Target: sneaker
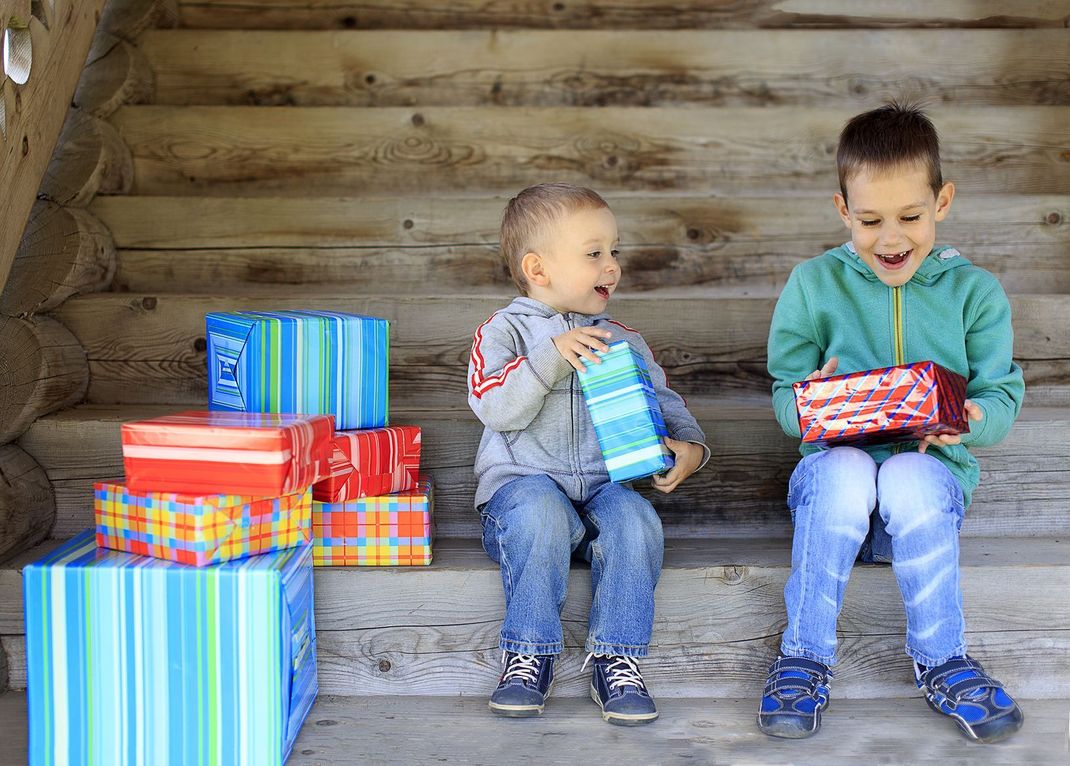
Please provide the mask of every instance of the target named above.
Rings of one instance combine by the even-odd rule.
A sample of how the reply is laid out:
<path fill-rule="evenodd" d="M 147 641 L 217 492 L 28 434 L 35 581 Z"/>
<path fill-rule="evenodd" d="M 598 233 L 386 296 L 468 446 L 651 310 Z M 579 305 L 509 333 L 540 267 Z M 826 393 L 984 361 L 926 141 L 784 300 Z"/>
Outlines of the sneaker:
<path fill-rule="evenodd" d="M 489 701 L 489 707 L 496 714 L 509 717 L 526 717 L 540 715 L 544 709 L 545 701 L 552 689 L 554 677 L 553 668 L 555 657 L 551 655 L 529 655 L 503 651 L 503 672 L 499 682 Z"/>
<path fill-rule="evenodd" d="M 831 681 L 834 675 L 828 666 L 806 658 L 780 656 L 771 664 L 757 718 L 757 725 L 763 733 L 775 737 L 796 739 L 810 737 L 819 730 L 821 723 L 821 713 L 829 706 Z"/>
<path fill-rule="evenodd" d="M 953 719 L 968 738 L 985 743 L 997 742 L 1011 735 L 1023 725 L 1024 714 L 1016 703 L 1005 691 L 1001 683 L 991 678 L 977 661 L 967 656 L 953 658 L 940 665 L 929 668 L 915 663 L 916 683 L 923 692 L 930 708 Z"/>
<path fill-rule="evenodd" d="M 590 693 L 591 697 L 600 707 L 603 720 L 615 725 L 636 725 L 651 722 L 659 716 L 655 703 L 647 689 L 635 658 L 622 656 L 588 654 L 581 668 L 581 672 L 593 658 L 594 662 Z"/>

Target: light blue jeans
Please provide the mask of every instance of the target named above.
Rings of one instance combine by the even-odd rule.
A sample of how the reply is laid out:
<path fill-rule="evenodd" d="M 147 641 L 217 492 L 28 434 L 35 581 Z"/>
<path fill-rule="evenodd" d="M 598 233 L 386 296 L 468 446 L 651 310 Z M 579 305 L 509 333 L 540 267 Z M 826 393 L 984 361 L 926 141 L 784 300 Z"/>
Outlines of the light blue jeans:
<path fill-rule="evenodd" d="M 570 559 L 574 556 L 590 562 L 593 596 L 585 648 L 590 653 L 646 657 L 652 631 L 654 612 L 654 591 L 661 572 L 664 544 L 661 521 L 651 504 L 626 485 L 607 483 L 599 487 L 582 503 L 574 504 L 552 479 L 544 475 L 518 478 L 501 487 L 480 511 L 483 525 L 483 548 L 500 566 L 507 610 L 501 632 L 500 648 L 522 654 L 560 654 L 564 645 L 560 616 L 568 586 Z"/>
<path fill-rule="evenodd" d="M 836 662 L 836 625 L 850 573 L 863 541 L 872 542 L 883 533 L 890 537 L 892 567 L 902 595 L 907 619 L 906 652 L 918 662 L 931 667 L 966 652 L 965 631 L 959 575 L 959 529 L 965 512 L 961 488 L 948 469 L 937 458 L 913 451 L 896 454 L 878 466 L 866 452 L 853 447 L 838 447 L 806 456 L 797 466 L 790 480 L 788 501 L 794 524 L 791 573 L 784 591 L 788 620 L 781 646 L 781 654 L 804 657 L 830 665 Z M 868 537 L 872 513 L 876 530 Z"/>

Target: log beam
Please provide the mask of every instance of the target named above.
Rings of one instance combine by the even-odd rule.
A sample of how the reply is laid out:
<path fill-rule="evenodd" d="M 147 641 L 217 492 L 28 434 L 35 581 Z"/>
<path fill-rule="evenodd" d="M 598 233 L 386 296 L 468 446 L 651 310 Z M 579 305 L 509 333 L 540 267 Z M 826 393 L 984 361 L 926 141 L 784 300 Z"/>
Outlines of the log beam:
<path fill-rule="evenodd" d="M 73 98 L 73 105 L 98 118 L 106 118 L 124 104 L 142 103 L 150 100 L 153 92 L 153 79 L 152 68 L 142 52 L 136 45 L 110 34 L 98 34 L 91 49 L 88 62 Z"/>
<path fill-rule="evenodd" d="M 97 193 L 123 194 L 130 190 L 133 178 L 133 162 L 129 151 L 116 130 L 108 123 L 81 110 L 71 109 L 53 156 L 41 185 L 39 196 L 64 205 L 86 206 Z"/>
<path fill-rule="evenodd" d="M 47 537 L 55 520 L 56 510 L 52 487 L 43 469 L 26 452 L 16 445 L 8 444 L 0 448 L 0 562 L 12 555 L 32 548 Z M 0 664 L 0 691 L 5 686 L 4 669 Z"/>
<path fill-rule="evenodd" d="M 88 386 L 88 368 L 85 355 L 80 344 L 68 330 L 56 321 L 45 317 L 21 319 L 0 315 L 0 445 L 19 437 L 38 417 L 82 401 Z"/>

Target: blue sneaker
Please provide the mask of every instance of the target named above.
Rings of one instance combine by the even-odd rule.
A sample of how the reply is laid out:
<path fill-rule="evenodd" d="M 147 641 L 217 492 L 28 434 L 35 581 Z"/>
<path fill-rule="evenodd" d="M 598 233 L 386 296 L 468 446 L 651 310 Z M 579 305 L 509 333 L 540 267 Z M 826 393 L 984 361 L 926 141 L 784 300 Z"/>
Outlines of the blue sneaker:
<path fill-rule="evenodd" d="M 651 722 L 659 716 L 656 706 L 645 685 L 636 659 L 632 657 L 588 654 L 581 672 L 593 658 L 594 664 L 590 692 L 591 698 L 600 706 L 603 720 L 615 725 L 637 725 Z"/>
<path fill-rule="evenodd" d="M 821 723 L 821 714 L 829 705 L 831 683 L 834 675 L 827 665 L 806 658 L 779 656 L 770 667 L 757 718 L 757 725 L 763 733 L 775 737 L 796 739 L 810 737 L 819 730 Z"/>
<path fill-rule="evenodd" d="M 552 689 L 554 677 L 553 668 L 555 656 L 551 655 L 531 655 L 503 652 L 504 669 L 499 682 L 489 701 L 489 707 L 496 714 L 509 717 L 526 717 L 540 715 L 544 709 L 545 701 Z"/>
<path fill-rule="evenodd" d="M 968 738 L 985 743 L 997 742 L 1009 736 L 1022 727 L 1024 715 L 1020 708 L 1006 692 L 1001 684 L 986 673 L 980 663 L 967 656 L 955 657 L 940 665 L 929 668 L 915 663 L 916 684 L 923 692 L 930 708 L 953 719 Z"/>

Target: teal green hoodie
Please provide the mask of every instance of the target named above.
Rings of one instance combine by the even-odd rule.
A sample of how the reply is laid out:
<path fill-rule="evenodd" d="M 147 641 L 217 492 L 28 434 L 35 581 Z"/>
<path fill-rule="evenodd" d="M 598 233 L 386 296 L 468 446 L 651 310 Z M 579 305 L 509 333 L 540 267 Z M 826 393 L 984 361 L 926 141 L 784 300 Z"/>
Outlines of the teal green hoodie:
<path fill-rule="evenodd" d="M 908 283 L 895 289 L 883 284 L 849 243 L 795 266 L 775 308 L 768 341 L 768 369 L 773 378 L 773 404 L 777 420 L 788 435 L 801 437 L 792 384 L 820 368 L 832 355 L 839 358 L 836 375 L 929 359 L 967 378 L 967 397 L 984 409 L 983 421 L 970 421 L 970 433 L 962 435 L 962 445 L 927 449 L 948 467 L 961 485 L 967 506 L 979 481 L 979 466 L 967 447 L 987 447 L 1005 438 L 1021 407 L 1025 392 L 1022 369 L 1012 361 L 1013 339 L 1009 301 L 995 276 L 972 264 L 954 248 L 935 246 Z M 916 442 L 904 445 L 882 445 L 863 447 L 879 464 L 897 451 L 918 448 Z M 805 456 L 821 448 L 802 443 L 800 450 Z"/>

